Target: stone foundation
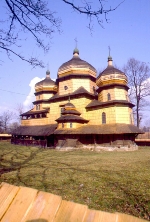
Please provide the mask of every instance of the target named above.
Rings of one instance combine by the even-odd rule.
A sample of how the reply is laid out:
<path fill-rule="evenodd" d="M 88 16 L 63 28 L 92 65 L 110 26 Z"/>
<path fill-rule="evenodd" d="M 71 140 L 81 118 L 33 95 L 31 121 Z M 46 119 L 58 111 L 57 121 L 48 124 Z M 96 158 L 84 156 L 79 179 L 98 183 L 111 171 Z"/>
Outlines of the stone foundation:
<path fill-rule="evenodd" d="M 131 144 L 127 145 L 114 145 L 98 144 L 82 144 L 79 140 L 75 139 L 66 139 L 64 140 L 58 140 L 58 142 L 55 148 L 58 150 L 62 151 L 77 150 L 85 150 L 98 151 L 96 152 L 103 151 L 133 151 L 138 150 L 138 146 L 134 143 L 132 142 Z"/>

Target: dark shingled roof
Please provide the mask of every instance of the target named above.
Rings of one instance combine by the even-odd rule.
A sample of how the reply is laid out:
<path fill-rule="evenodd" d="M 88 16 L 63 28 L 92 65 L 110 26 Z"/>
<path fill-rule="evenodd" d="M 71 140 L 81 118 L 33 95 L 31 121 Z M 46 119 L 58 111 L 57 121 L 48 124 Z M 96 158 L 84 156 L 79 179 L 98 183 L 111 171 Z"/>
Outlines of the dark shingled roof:
<path fill-rule="evenodd" d="M 111 100 L 106 102 L 102 102 L 95 100 L 91 101 L 86 107 L 87 108 L 102 107 L 110 105 L 119 104 L 128 105 L 130 107 L 134 107 L 134 104 L 131 103 L 126 100 Z"/>
<path fill-rule="evenodd" d="M 135 126 L 131 124 L 123 124 L 119 123 L 117 124 L 111 124 L 93 125 L 84 125 L 76 129 L 59 129 L 55 130 L 54 134 L 85 134 L 89 135 L 93 134 L 97 135 L 108 134 L 138 134 L 143 132 L 138 128 Z"/>
<path fill-rule="evenodd" d="M 69 115 L 71 114 L 67 115 L 63 115 L 57 119 L 55 120 L 58 122 L 66 122 L 70 121 L 77 122 L 82 122 L 86 123 L 90 121 L 88 120 L 87 120 L 79 116 L 75 115 Z"/>
<path fill-rule="evenodd" d="M 65 107 L 71 108 L 75 108 L 75 106 L 70 102 L 69 102 L 65 104 Z"/>
<path fill-rule="evenodd" d="M 55 81 L 51 80 L 50 75 L 49 76 L 50 72 L 48 71 L 45 73 L 47 74 L 45 79 L 35 84 L 35 87 L 40 86 L 52 86 L 56 85 Z"/>
<path fill-rule="evenodd" d="M 97 79 L 102 76 L 106 75 L 115 74 L 116 73 L 117 74 L 121 74 L 125 75 L 126 78 L 125 72 L 124 74 L 123 72 L 116 68 L 112 65 L 108 65 L 106 69 L 102 72 L 101 72 L 97 78 Z"/>
<path fill-rule="evenodd" d="M 71 98 L 75 98 L 77 96 L 84 96 L 82 95 L 86 96 L 85 95 L 91 98 L 94 98 L 95 96 L 95 95 L 89 92 L 83 87 L 82 86 L 80 87 L 72 93 L 68 94 L 70 93 L 63 95 L 59 95 L 58 93 L 51 97 L 48 101 L 51 101 L 49 102 L 53 101 L 65 99 L 69 97 Z"/>
<path fill-rule="evenodd" d="M 33 111 L 31 110 L 24 113 L 19 116 L 21 116 L 34 114 L 47 113 L 49 112 L 49 108 L 45 108 L 44 110 L 37 110 Z"/>
<path fill-rule="evenodd" d="M 13 134 L 14 135 L 19 135 L 23 136 L 21 135 L 34 136 L 48 136 L 54 133 L 55 129 L 57 128 L 57 124 L 48 124 L 50 125 L 45 125 L 29 126 L 19 126 L 15 131 Z"/>
<path fill-rule="evenodd" d="M 75 68 L 88 68 L 95 72 L 96 72 L 96 70 L 92 65 L 85 61 L 79 58 L 81 57 L 77 56 L 72 56 L 74 57 L 70 60 L 64 63 L 59 67 L 58 72 L 59 72 L 72 67 Z"/>
<path fill-rule="evenodd" d="M 61 112 L 63 115 L 66 114 L 72 114 L 76 115 L 80 115 L 82 114 L 78 111 L 73 109 L 74 110 L 65 110 Z"/>

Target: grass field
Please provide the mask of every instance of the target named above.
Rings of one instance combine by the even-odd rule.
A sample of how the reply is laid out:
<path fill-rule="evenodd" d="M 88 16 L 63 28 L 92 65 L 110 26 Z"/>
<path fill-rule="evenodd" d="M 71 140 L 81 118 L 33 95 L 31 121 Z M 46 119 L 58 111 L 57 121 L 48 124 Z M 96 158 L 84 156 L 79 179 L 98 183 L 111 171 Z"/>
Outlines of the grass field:
<path fill-rule="evenodd" d="M 18 146 L 12 145 L 7 142 L 0 142 L 0 171 L 1 173 L 0 182 L 5 182 L 19 186 L 27 186 L 59 195 L 64 199 L 88 205 L 91 208 L 111 212 L 121 212 L 129 214 L 149 220 L 150 220 L 150 147 L 141 148 L 137 151 L 131 152 L 104 152 L 82 151 L 83 150 L 75 151 L 62 152 L 54 150 L 43 149 L 32 147 Z"/>

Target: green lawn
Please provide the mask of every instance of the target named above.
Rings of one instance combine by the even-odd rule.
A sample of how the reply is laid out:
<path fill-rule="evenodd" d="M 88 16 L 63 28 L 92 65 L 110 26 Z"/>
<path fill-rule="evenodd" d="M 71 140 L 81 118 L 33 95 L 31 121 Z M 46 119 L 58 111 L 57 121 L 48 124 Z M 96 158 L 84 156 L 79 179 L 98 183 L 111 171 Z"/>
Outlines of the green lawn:
<path fill-rule="evenodd" d="M 91 208 L 111 212 L 121 212 L 129 214 L 149 220 L 150 220 L 150 147 L 141 148 L 137 151 L 129 152 L 97 152 L 81 150 L 77 151 L 60 151 L 44 149 L 32 147 L 18 146 L 12 145 L 7 142 L 0 142 L 0 169 L 1 175 L 0 182 L 6 182 L 11 184 L 31 187 L 59 195 L 64 199 L 88 205 Z"/>

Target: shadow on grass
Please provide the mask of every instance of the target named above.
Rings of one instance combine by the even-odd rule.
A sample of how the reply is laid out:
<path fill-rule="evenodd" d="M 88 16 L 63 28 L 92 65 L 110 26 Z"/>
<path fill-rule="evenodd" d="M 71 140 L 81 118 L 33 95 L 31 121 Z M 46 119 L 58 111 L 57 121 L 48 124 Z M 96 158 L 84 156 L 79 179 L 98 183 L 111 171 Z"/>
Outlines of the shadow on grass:
<path fill-rule="evenodd" d="M 146 185 L 146 176 L 139 174 L 139 178 L 134 175 L 141 171 L 142 173 L 144 169 L 147 169 L 147 165 L 140 169 L 137 163 L 141 163 L 138 158 L 135 166 L 134 160 L 132 166 L 128 166 L 128 162 L 130 165 L 134 156 L 131 152 L 132 157 L 130 161 L 127 153 L 124 154 L 121 161 L 120 160 L 119 153 L 111 153 L 112 157 L 110 159 L 110 154 L 106 154 L 105 158 L 102 158 L 103 154 L 95 154 L 87 151 L 79 152 L 81 151 L 69 152 L 63 152 L 51 150 L 45 150 L 40 148 L 13 146 L 8 149 L 3 149 L 0 163 L 0 171 L 4 176 L 6 182 L 27 186 L 53 193 L 61 196 L 64 198 L 85 204 L 92 208 L 108 211 L 118 211 L 141 217 L 145 219 L 150 219 L 150 211 L 148 199 L 150 197 L 145 195 L 148 185 Z M 30 222 L 41 222 L 38 220 L 31 220 Z M 11 176 L 11 172 L 15 172 L 15 174 Z M 146 155 L 142 156 L 145 160 Z M 118 159 L 114 158 L 118 155 Z M 149 161 L 148 157 L 146 161 Z M 119 165 L 117 161 L 120 161 Z M 145 185 L 143 182 L 145 179 Z M 47 222 L 43 220 L 42 222 Z M 11 182 L 11 178 L 13 178 Z"/>

